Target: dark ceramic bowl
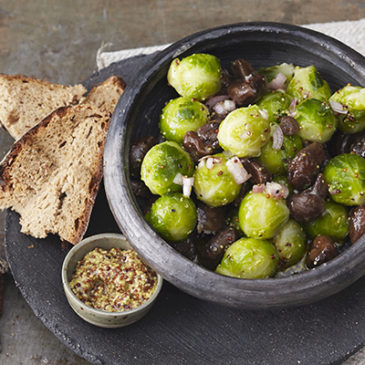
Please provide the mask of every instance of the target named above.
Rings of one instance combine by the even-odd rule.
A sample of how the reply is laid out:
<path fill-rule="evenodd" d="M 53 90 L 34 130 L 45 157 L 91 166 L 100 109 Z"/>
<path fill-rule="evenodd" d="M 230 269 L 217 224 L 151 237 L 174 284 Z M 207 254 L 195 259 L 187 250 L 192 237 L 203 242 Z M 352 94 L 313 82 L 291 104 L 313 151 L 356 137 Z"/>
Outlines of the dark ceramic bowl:
<path fill-rule="evenodd" d="M 317 67 L 324 79 L 328 81 L 333 91 L 349 83 L 365 86 L 365 58 L 345 45 L 320 33 L 294 26 L 274 23 L 241 23 L 204 31 L 185 38 L 156 55 L 133 84 L 129 84 L 116 109 L 108 135 L 105 153 L 105 186 L 110 207 L 119 226 L 130 242 L 147 263 L 167 280 L 186 292 L 199 298 L 236 307 L 257 309 L 301 305 L 322 299 L 343 289 L 365 274 L 365 237 L 333 260 L 313 270 L 289 277 L 261 280 L 245 280 L 222 276 L 206 269 L 188 260 L 176 251 L 153 231 L 144 219 L 130 186 L 128 155 L 131 143 L 142 137 L 152 135 L 157 136 L 159 115 L 166 101 L 177 96 L 174 90 L 168 86 L 166 76 L 171 60 L 176 57 L 183 57 L 196 52 L 210 53 L 217 56 L 225 67 L 231 61 L 239 57 L 245 58 L 256 68 L 286 62 L 304 66 L 313 64 Z"/>

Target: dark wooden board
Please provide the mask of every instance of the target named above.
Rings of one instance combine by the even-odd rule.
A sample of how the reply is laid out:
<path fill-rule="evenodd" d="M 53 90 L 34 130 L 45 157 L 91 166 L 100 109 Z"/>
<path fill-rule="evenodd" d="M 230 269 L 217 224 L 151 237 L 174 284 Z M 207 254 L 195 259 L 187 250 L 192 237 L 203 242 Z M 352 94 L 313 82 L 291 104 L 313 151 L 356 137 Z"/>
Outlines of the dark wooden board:
<path fill-rule="evenodd" d="M 15 281 L 34 312 L 61 341 L 81 356 L 95 364 L 268 364 L 272 365 L 293 364 L 309 365 L 318 364 L 339 364 L 365 343 L 365 277 L 338 294 L 313 305 L 275 311 L 242 311 L 199 300 L 184 293 L 166 282 L 155 305 L 146 317 L 132 326 L 120 329 L 102 329 L 86 323 L 77 316 L 68 304 L 62 288 L 61 277 L 61 266 L 67 250 L 61 248 L 59 238 L 51 236 L 41 241 L 20 233 L 19 216 L 8 210 L 6 221 L 6 252 Z M 84 84 L 89 88 L 112 74 L 123 76 L 128 85 L 150 56 L 143 56 L 119 62 L 90 77 Z M 107 205 L 104 191 L 101 187 L 91 219 L 87 235 L 103 232 L 119 232 Z"/>

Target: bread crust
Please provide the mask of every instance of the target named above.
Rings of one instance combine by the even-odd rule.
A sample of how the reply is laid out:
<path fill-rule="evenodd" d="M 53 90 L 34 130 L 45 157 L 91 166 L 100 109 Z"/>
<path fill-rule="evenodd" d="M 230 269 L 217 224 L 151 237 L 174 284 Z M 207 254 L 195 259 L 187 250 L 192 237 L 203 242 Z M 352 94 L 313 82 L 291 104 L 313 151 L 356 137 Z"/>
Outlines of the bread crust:
<path fill-rule="evenodd" d="M 97 155 L 93 156 L 93 161 L 96 161 L 95 166 L 90 166 L 93 168 L 91 180 L 88 186 L 88 191 L 87 202 L 83 211 L 75 220 L 75 226 L 72 235 L 65 237 L 62 233 L 52 231 L 51 229 L 47 230 L 46 234 L 51 233 L 58 233 L 62 239 L 76 245 L 82 238 L 87 228 L 95 200 L 103 174 L 103 156 L 106 136 L 110 121 L 110 117 L 98 110 L 95 106 L 88 104 L 74 106 L 62 107 L 56 110 L 31 129 L 15 143 L 0 164 L 0 195 L 8 194 L 10 197 L 13 189 L 12 182 L 12 172 L 13 166 L 19 157 L 20 153 L 24 148 L 31 149 L 34 137 L 40 134 L 46 129 L 56 116 L 61 119 L 67 117 L 71 110 L 77 112 L 76 108 L 88 108 L 99 113 L 92 114 L 88 117 L 96 117 L 101 120 L 100 125 L 105 135 L 98 147 L 98 151 Z M 13 206 L 14 202 L 9 199 L 2 199 L 6 201 L 6 206 L 0 206 L 0 208 L 12 207 L 13 209 L 19 211 Z M 31 233 L 34 237 L 38 236 Z"/>

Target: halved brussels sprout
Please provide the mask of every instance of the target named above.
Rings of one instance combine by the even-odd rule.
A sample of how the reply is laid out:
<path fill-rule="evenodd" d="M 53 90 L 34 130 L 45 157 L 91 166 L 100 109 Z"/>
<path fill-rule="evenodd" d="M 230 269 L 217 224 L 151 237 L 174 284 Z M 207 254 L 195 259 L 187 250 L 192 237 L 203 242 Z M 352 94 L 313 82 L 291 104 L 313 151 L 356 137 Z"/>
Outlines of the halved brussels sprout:
<path fill-rule="evenodd" d="M 216 269 L 216 272 L 223 275 L 247 279 L 252 279 L 267 278 L 273 275 L 276 271 L 278 263 L 278 255 L 276 249 L 270 241 L 250 238 L 242 238 L 235 242 L 227 249 L 221 262 Z"/>
<path fill-rule="evenodd" d="M 329 236 L 336 241 L 342 241 L 348 234 L 348 219 L 346 207 L 327 200 L 325 210 L 323 214 L 319 217 L 313 221 L 305 223 L 305 229 L 309 236 L 313 239 L 319 235 Z"/>
<path fill-rule="evenodd" d="M 269 122 L 261 115 L 259 107 L 256 105 L 252 105 L 252 106 L 239 108 L 230 113 L 219 126 L 218 139 L 219 143 L 223 149 L 229 151 L 233 154 L 239 157 L 252 157 L 259 156 L 261 152 L 261 148 L 267 141 L 270 133 Z"/>
<path fill-rule="evenodd" d="M 242 186 L 236 183 L 233 177 L 226 166 L 227 159 L 223 153 L 222 153 L 207 157 L 207 159 L 201 161 L 196 168 L 194 176 L 194 190 L 197 198 L 206 204 L 212 207 L 216 207 L 226 205 L 232 202 L 238 195 Z M 213 159 L 212 166 L 207 167 L 208 160 L 209 158 Z"/>
<path fill-rule="evenodd" d="M 340 121 L 339 128 L 342 132 L 350 134 L 360 132 L 365 129 L 365 88 L 358 86 L 353 86 L 349 85 L 337 91 L 331 96 L 330 101 L 341 104 L 333 106 L 334 110 L 338 112 L 338 117 Z"/>
<path fill-rule="evenodd" d="M 154 202 L 150 210 L 146 215 L 146 220 L 153 228 L 156 231 L 164 238 L 171 241 L 177 241 L 185 239 L 195 228 L 197 220 L 197 213 L 195 205 L 191 199 L 184 196 L 180 193 L 171 193 L 173 194 L 168 194 L 161 197 Z"/>
<path fill-rule="evenodd" d="M 305 254 L 307 250 L 306 237 L 302 227 L 298 223 L 291 218 L 283 227 L 273 239 L 273 242 L 278 252 L 279 258 L 280 258 L 284 268 L 287 268 L 299 262 Z"/>
<path fill-rule="evenodd" d="M 365 204 L 365 159 L 355 154 L 342 154 L 331 159 L 324 170 L 324 178 L 329 187 L 330 196 L 335 202 L 349 206 L 360 205 Z"/>
<path fill-rule="evenodd" d="M 271 92 L 264 95 L 257 104 L 261 110 L 266 110 L 268 114 L 268 119 L 270 123 L 279 122 L 278 117 L 287 111 L 289 107 L 291 102 L 291 98 L 286 94 L 277 90 L 276 92 Z"/>
<path fill-rule="evenodd" d="M 337 120 L 329 104 L 316 99 L 311 98 L 306 100 L 305 100 L 297 106 L 295 117 L 300 126 L 300 130 L 299 135 L 304 139 L 314 142 L 324 143 L 330 140 L 337 127 Z"/>
<path fill-rule="evenodd" d="M 173 60 L 170 66 L 167 77 L 170 85 L 175 88 L 179 95 L 199 100 L 203 100 L 215 94 L 220 90 L 221 84 L 220 82 L 221 70 L 220 62 L 218 58 L 212 55 L 200 53 L 198 54 L 193 54 L 182 59 L 181 61 L 177 58 Z"/>
<path fill-rule="evenodd" d="M 184 176 L 192 176 L 194 169 L 194 164 L 188 153 L 183 150 L 176 142 L 167 141 L 152 147 L 147 153 L 142 161 L 141 172 L 141 178 L 153 194 L 163 195 L 170 192 L 182 191 L 182 186 L 174 183 L 175 176 L 179 173 Z"/>
<path fill-rule="evenodd" d="M 293 64 L 282 63 L 282 64 L 267 67 L 259 70 L 259 73 L 264 75 L 266 80 L 268 83 L 272 81 L 279 73 L 282 73 L 286 78 L 288 83 L 290 81 L 294 74 L 294 72 L 295 68 Z"/>
<path fill-rule="evenodd" d="M 271 140 L 262 148 L 261 154 L 259 158 L 260 162 L 273 174 L 286 174 L 288 165 L 290 159 L 294 158 L 297 153 L 301 150 L 303 146 L 301 138 L 297 135 L 288 136 L 284 135 L 282 149 L 278 150 L 273 149 Z M 274 130 L 275 127 L 270 129 Z"/>
<path fill-rule="evenodd" d="M 239 223 L 242 230 L 248 237 L 263 239 L 268 239 L 274 237 L 285 223 L 289 220 L 289 210 L 287 207 L 284 199 L 276 199 L 270 195 L 265 193 L 254 193 L 251 191 L 245 196 L 240 205 L 239 212 Z"/>
<path fill-rule="evenodd" d="M 289 95 L 296 98 L 300 102 L 308 98 L 313 98 L 321 100 L 328 100 L 331 95 L 331 91 L 328 83 L 324 80 L 322 78 L 315 67 L 312 65 L 307 67 L 303 68 L 297 66 L 294 71 L 294 75 L 289 84 L 286 91 Z"/>
<path fill-rule="evenodd" d="M 189 131 L 195 131 L 207 122 L 209 113 L 208 108 L 203 104 L 190 98 L 180 97 L 170 101 L 163 109 L 160 119 L 160 129 L 162 134 L 167 140 L 171 140 L 182 144 L 185 134 Z"/>

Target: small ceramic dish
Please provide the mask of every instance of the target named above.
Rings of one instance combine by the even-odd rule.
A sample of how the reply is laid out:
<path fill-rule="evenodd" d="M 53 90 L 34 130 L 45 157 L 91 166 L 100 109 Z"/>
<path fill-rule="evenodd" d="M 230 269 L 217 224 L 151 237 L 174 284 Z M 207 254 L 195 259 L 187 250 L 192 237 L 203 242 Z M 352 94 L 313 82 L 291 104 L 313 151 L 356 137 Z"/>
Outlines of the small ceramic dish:
<path fill-rule="evenodd" d="M 109 312 L 95 309 L 87 305 L 78 299 L 72 291 L 69 284 L 77 264 L 86 254 L 95 248 L 109 249 L 113 248 L 128 249 L 132 249 L 132 247 L 123 235 L 111 233 L 105 233 L 88 237 L 72 248 L 65 258 L 62 268 L 62 281 L 64 290 L 68 301 L 73 310 L 83 319 L 88 322 L 99 327 L 110 328 L 124 327 L 137 321 L 143 317 L 151 308 L 155 301 L 161 289 L 163 280 L 161 276 L 157 274 L 157 285 L 155 290 L 150 298 L 138 308 L 121 312 Z"/>

